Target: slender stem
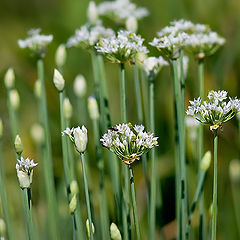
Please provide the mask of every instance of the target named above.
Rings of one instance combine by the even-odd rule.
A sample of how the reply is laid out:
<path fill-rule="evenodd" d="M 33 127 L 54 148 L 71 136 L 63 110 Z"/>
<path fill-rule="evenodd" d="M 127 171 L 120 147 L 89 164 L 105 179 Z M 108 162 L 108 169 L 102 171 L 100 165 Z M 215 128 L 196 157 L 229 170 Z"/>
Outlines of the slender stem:
<path fill-rule="evenodd" d="M 217 158 L 218 144 L 218 134 L 217 130 L 214 130 L 214 165 L 214 171 L 213 188 L 213 195 L 212 212 L 212 229 L 211 240 L 216 240 L 217 220 L 217 165 L 218 165 L 217 161 L 218 157 Z"/>
<path fill-rule="evenodd" d="M 43 158 L 44 178 L 46 190 L 47 203 L 48 207 L 48 220 L 50 225 L 49 230 L 50 228 L 51 239 L 54 240 L 60 239 L 58 225 L 57 211 L 57 207 L 56 194 L 54 184 L 54 179 L 52 161 L 52 156 L 51 143 L 49 127 L 48 119 L 47 106 L 46 95 L 45 91 L 44 68 L 42 59 L 39 59 L 37 63 L 38 75 L 38 79 L 40 79 L 41 85 L 40 109 L 40 119 L 44 130 L 44 134 L 45 140 L 43 148 Z"/>
<path fill-rule="evenodd" d="M 231 179 L 232 193 L 233 199 L 233 203 L 234 209 L 236 220 L 238 232 L 238 236 L 240 237 L 240 208 L 239 203 L 240 199 L 239 182 L 234 179 Z"/>
<path fill-rule="evenodd" d="M 84 185 L 85 194 L 87 209 L 89 223 L 90 239 L 91 240 L 93 240 L 93 236 L 92 221 L 92 216 L 91 212 L 90 201 L 88 185 L 87 176 L 86 177 L 85 161 L 84 154 L 82 153 L 81 155 L 80 153 L 82 168 L 83 175 Z"/>
<path fill-rule="evenodd" d="M 137 208 L 136 201 L 135 190 L 134 181 L 133 170 L 130 164 L 129 167 L 129 173 L 130 177 L 131 193 L 132 199 L 133 211 L 134 221 L 136 233 L 136 239 L 138 240 L 142 239 L 140 237 L 140 231 L 138 219 Z"/>
<path fill-rule="evenodd" d="M 121 121 L 124 123 L 128 122 L 127 121 L 126 104 L 126 94 L 125 77 L 125 68 L 123 63 L 121 63 L 120 66 L 120 86 L 121 102 Z"/>
<path fill-rule="evenodd" d="M 100 84 L 98 73 L 99 73 L 98 69 L 98 65 L 97 58 L 94 52 L 91 52 L 91 57 L 93 72 L 94 85 L 95 95 L 98 103 L 100 106 L 99 102 L 100 94 L 100 88 L 99 84 Z"/>

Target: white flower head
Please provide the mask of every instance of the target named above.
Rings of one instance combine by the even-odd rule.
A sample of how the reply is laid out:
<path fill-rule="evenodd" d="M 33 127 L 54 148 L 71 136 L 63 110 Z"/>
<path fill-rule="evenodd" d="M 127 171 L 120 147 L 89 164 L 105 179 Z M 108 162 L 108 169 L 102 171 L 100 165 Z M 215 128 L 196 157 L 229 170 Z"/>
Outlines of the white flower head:
<path fill-rule="evenodd" d="M 224 123 L 228 121 L 233 118 L 236 114 L 240 112 L 240 100 L 236 98 L 232 100 L 232 98 L 227 96 L 227 92 L 225 91 L 210 91 L 208 95 L 207 100 L 203 101 L 200 97 L 191 101 L 187 111 L 187 115 L 194 117 L 195 119 L 204 124 L 209 124 L 211 127 L 211 129 L 216 129 Z"/>
<path fill-rule="evenodd" d="M 52 42 L 53 38 L 53 35 L 44 35 L 40 34 L 41 30 L 42 29 L 31 29 L 28 33 L 29 37 L 24 40 L 18 40 L 18 44 L 20 48 L 25 48 L 30 50 L 35 54 L 40 57 L 44 57 L 47 47 L 48 44 Z"/>
<path fill-rule="evenodd" d="M 109 38 L 104 38 L 100 40 L 96 47 L 97 52 L 101 53 L 110 61 L 116 63 L 121 63 L 126 62 L 128 61 L 133 62 L 135 57 L 138 52 L 148 53 L 148 52 L 147 48 L 143 45 L 144 39 L 134 33 L 127 31 L 120 30 L 117 34 L 117 36 L 113 36 Z"/>
<path fill-rule="evenodd" d="M 137 125 L 133 126 L 129 123 L 127 124 L 120 124 L 113 127 L 109 129 L 107 133 L 104 134 L 100 140 L 103 146 L 107 148 L 118 156 L 124 163 L 128 165 L 132 163 L 136 160 L 140 160 L 140 156 L 148 151 L 154 147 L 158 146 L 158 140 L 157 142 L 158 137 L 155 137 L 153 133 L 146 132 L 143 125 Z"/>

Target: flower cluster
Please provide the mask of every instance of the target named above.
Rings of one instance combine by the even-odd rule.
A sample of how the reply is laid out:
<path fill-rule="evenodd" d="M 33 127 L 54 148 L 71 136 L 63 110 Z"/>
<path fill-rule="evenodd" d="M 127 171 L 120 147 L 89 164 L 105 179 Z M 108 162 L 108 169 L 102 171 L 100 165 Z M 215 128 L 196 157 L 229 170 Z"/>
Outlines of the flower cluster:
<path fill-rule="evenodd" d="M 46 49 L 48 44 L 52 42 L 53 38 L 53 36 L 51 35 L 44 35 L 40 34 L 41 30 L 42 29 L 31 29 L 28 33 L 29 37 L 24 40 L 18 40 L 18 44 L 20 48 L 25 48 L 29 49 L 35 54 L 40 57 L 44 57 L 45 55 Z"/>
<path fill-rule="evenodd" d="M 66 45 L 68 46 L 66 47 L 81 47 L 85 49 L 88 49 L 94 47 L 101 38 L 106 38 L 110 37 L 114 35 L 114 31 L 112 29 L 103 27 L 103 26 L 99 24 L 95 26 L 91 26 L 90 24 L 84 24 L 80 29 L 76 30 L 74 36 L 70 37 Z"/>
<path fill-rule="evenodd" d="M 71 128 L 68 128 L 62 132 L 62 136 L 68 136 L 70 139 L 74 144 L 76 149 L 79 153 L 83 153 L 85 152 L 88 140 L 87 134 L 87 130 L 83 124 L 82 128 L 78 127 L 70 129 Z"/>
<path fill-rule="evenodd" d="M 107 133 L 104 134 L 100 140 L 103 146 L 107 148 L 118 156 L 124 163 L 128 165 L 132 163 L 136 160 L 140 160 L 140 156 L 148 151 L 154 147 L 158 146 L 158 140 L 157 142 L 158 137 L 155 137 L 153 133 L 146 132 L 143 125 L 137 125 L 133 126 L 130 122 L 129 124 L 120 124 L 113 127 L 109 129 Z"/>
<path fill-rule="evenodd" d="M 144 39 L 134 33 L 127 31 L 120 30 L 117 34 L 117 36 L 113 36 L 108 38 L 104 38 L 100 40 L 97 44 L 96 48 L 97 52 L 101 53 L 106 56 L 107 59 L 112 62 L 118 63 L 122 63 L 128 61 L 134 61 L 135 56 L 138 52 L 142 52 L 146 53 L 148 52 L 147 48 L 143 45 Z"/>
<path fill-rule="evenodd" d="M 161 69 L 163 66 L 167 66 L 169 65 L 168 62 L 163 59 L 163 57 L 159 56 L 161 57 L 149 57 L 144 60 L 144 65 L 143 63 L 144 69 L 149 79 L 152 80 L 156 77 L 158 73 Z"/>
<path fill-rule="evenodd" d="M 233 100 L 230 96 L 228 99 L 227 92 L 225 91 L 210 91 L 205 102 L 200 97 L 189 102 L 192 104 L 188 107 L 187 114 L 188 115 L 193 117 L 203 124 L 209 124 L 211 125 L 211 129 L 216 129 L 224 123 L 231 119 L 239 112 L 240 112 L 240 100 L 236 98 L 234 99 Z M 229 99 L 228 101 L 226 100 Z"/>
<path fill-rule="evenodd" d="M 99 4 L 98 9 L 98 14 L 102 16 L 106 16 L 118 22 L 121 22 L 126 20 L 130 17 L 134 17 L 137 19 L 141 19 L 149 15 L 149 13 L 147 9 L 142 7 L 137 7 L 136 4 L 132 3 L 128 0 L 117 0 L 113 1 L 107 1 Z"/>

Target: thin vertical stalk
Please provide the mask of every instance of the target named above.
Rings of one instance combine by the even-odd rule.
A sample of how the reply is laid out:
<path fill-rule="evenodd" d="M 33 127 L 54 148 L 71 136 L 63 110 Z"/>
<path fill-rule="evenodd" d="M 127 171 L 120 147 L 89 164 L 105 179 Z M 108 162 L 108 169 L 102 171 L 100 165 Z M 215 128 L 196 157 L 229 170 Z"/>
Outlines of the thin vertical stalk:
<path fill-rule="evenodd" d="M 4 170 L 2 154 L 2 140 L 0 136 L 0 187 L 1 185 L 0 190 L 1 202 L 3 211 L 4 219 L 6 223 L 8 239 L 11 240 L 13 240 L 15 235 L 13 229 L 15 228 L 12 228 L 12 224 L 11 220 L 9 216 L 9 210 L 8 203 L 6 195 L 5 185 L 4 180 Z"/>
<path fill-rule="evenodd" d="M 131 235 L 130 232 L 130 226 L 131 226 L 130 222 L 130 218 L 129 199 L 129 180 L 128 182 L 129 176 L 127 166 L 124 164 L 122 164 L 122 170 L 124 179 L 123 194 L 123 211 L 122 215 L 123 219 L 123 224 L 124 240 L 128 240 Z M 127 121 L 126 108 L 126 96 L 125 77 L 125 70 L 124 65 L 122 62 L 120 65 L 120 85 L 121 105 L 121 119 L 123 123 L 126 123 Z"/>
<path fill-rule="evenodd" d="M 45 139 L 43 149 L 43 158 L 44 178 L 46 190 L 47 203 L 48 209 L 48 217 L 51 239 L 54 240 L 60 239 L 58 226 L 57 211 L 57 207 L 56 194 L 54 184 L 54 179 L 52 161 L 52 156 L 51 143 L 49 127 L 48 119 L 47 106 L 45 87 L 44 71 L 44 67 L 42 59 L 39 59 L 37 63 L 38 79 L 40 79 L 41 85 L 40 109 L 40 118 L 44 131 L 44 135 Z"/>
<path fill-rule="evenodd" d="M 88 217 L 89 223 L 90 239 L 91 240 L 93 240 L 93 236 L 92 221 L 92 216 L 91 212 L 90 201 L 88 185 L 87 176 L 86 177 L 85 160 L 84 155 L 83 153 L 81 154 L 80 155 L 82 167 L 83 176 L 84 184 L 85 195 L 87 208 Z"/>
<path fill-rule="evenodd" d="M 137 208 L 136 201 L 135 190 L 134 181 L 133 170 L 130 164 L 129 167 L 129 172 L 130 178 L 131 192 L 132 200 L 133 210 L 134 222 L 136 234 L 136 239 L 138 240 L 142 239 L 140 237 L 140 231 L 138 219 Z"/>
<path fill-rule="evenodd" d="M 100 88 L 99 84 L 100 84 L 98 73 L 99 72 L 98 69 L 98 65 L 97 58 L 94 52 L 91 52 L 91 59 L 92 63 L 93 73 L 94 86 L 95 94 L 98 104 L 99 104 L 99 100 Z"/>
<path fill-rule="evenodd" d="M 217 154 L 218 150 L 218 134 L 217 130 L 215 130 L 213 131 L 214 137 L 214 171 L 213 188 L 213 195 L 212 212 L 212 229 L 211 240 L 216 240 L 216 236 L 217 222 L 217 178 L 218 158 Z"/>

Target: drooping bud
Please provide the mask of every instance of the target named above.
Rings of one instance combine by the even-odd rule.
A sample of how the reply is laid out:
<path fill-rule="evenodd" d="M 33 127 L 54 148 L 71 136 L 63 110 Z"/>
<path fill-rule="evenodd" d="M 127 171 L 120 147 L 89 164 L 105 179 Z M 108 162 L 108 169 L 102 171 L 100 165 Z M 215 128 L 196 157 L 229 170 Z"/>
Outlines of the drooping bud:
<path fill-rule="evenodd" d="M 7 89 L 10 89 L 14 87 L 15 80 L 15 76 L 14 71 L 12 68 L 9 68 L 6 73 L 4 78 L 4 82 Z"/>
<path fill-rule="evenodd" d="M 86 221 L 86 226 L 88 238 L 90 238 L 90 224 L 88 218 Z M 92 222 L 91 226 L 92 224 L 92 232 L 94 235 L 95 229 L 94 224 Z"/>
<path fill-rule="evenodd" d="M 56 69 L 54 69 L 54 74 L 53 81 L 55 86 L 59 92 L 63 91 L 65 85 L 65 81 L 63 77 L 60 72 Z"/>
<path fill-rule="evenodd" d="M 90 117 L 92 120 L 96 120 L 99 119 L 99 113 L 98 104 L 96 100 L 95 96 L 90 96 L 88 99 L 88 109 Z"/>
<path fill-rule="evenodd" d="M 207 171 L 210 166 L 211 162 L 211 151 L 207 151 L 204 155 L 201 161 L 200 166 L 203 171 Z"/>
<path fill-rule="evenodd" d="M 41 82 L 39 79 L 35 81 L 34 88 L 34 93 L 37 98 L 40 99 L 41 95 Z"/>
<path fill-rule="evenodd" d="M 74 85 L 73 89 L 76 96 L 80 98 L 84 97 L 86 95 L 87 89 L 86 81 L 83 75 L 77 75 L 77 76 L 74 81 Z"/>
<path fill-rule="evenodd" d="M 23 151 L 23 145 L 21 139 L 19 135 L 17 135 L 15 139 L 14 145 L 16 153 L 19 155 L 21 155 Z"/>
<path fill-rule="evenodd" d="M 74 212 L 75 212 L 77 204 L 77 199 L 76 194 L 74 194 L 69 204 L 69 210 L 72 215 Z"/>
<path fill-rule="evenodd" d="M 116 224 L 115 223 L 111 223 L 110 230 L 111 239 L 114 240 L 122 240 L 121 234 Z"/>
<path fill-rule="evenodd" d="M 69 98 L 65 98 L 63 104 L 63 109 L 64 117 L 67 119 L 71 119 L 72 115 L 72 106 L 69 100 Z"/>
<path fill-rule="evenodd" d="M 87 134 L 87 130 L 84 125 L 83 127 L 82 125 L 82 128 L 78 127 L 73 129 L 74 140 L 75 146 L 78 152 L 81 153 L 85 152 L 87 144 L 88 139 Z"/>
<path fill-rule="evenodd" d="M 136 18 L 132 16 L 130 16 L 126 21 L 126 29 L 129 31 L 136 33 L 138 29 L 138 23 Z"/>
<path fill-rule="evenodd" d="M 58 68 L 64 67 L 62 66 L 65 64 L 67 55 L 66 49 L 64 44 L 60 44 L 56 51 L 55 57 L 55 61 Z"/>
<path fill-rule="evenodd" d="M 2 138 L 3 132 L 3 123 L 1 118 L 0 120 L 0 140 Z"/>
<path fill-rule="evenodd" d="M 16 110 L 19 108 L 20 102 L 20 97 L 18 91 L 15 89 L 11 90 L 10 89 L 9 96 L 10 103 L 13 109 Z"/>
<path fill-rule="evenodd" d="M 240 161 L 238 159 L 234 159 L 232 160 L 231 161 L 229 167 L 229 174 L 232 181 L 236 182 L 240 182 Z"/>
<path fill-rule="evenodd" d="M 41 144 L 44 142 L 44 131 L 41 125 L 36 123 L 35 125 L 34 123 L 30 130 L 30 132 L 31 136 L 35 143 L 40 145 Z"/>
<path fill-rule="evenodd" d="M 97 23 L 98 19 L 98 10 L 96 5 L 94 1 L 90 1 L 89 4 L 88 8 L 87 13 L 88 20 L 90 24 L 95 25 Z"/>

